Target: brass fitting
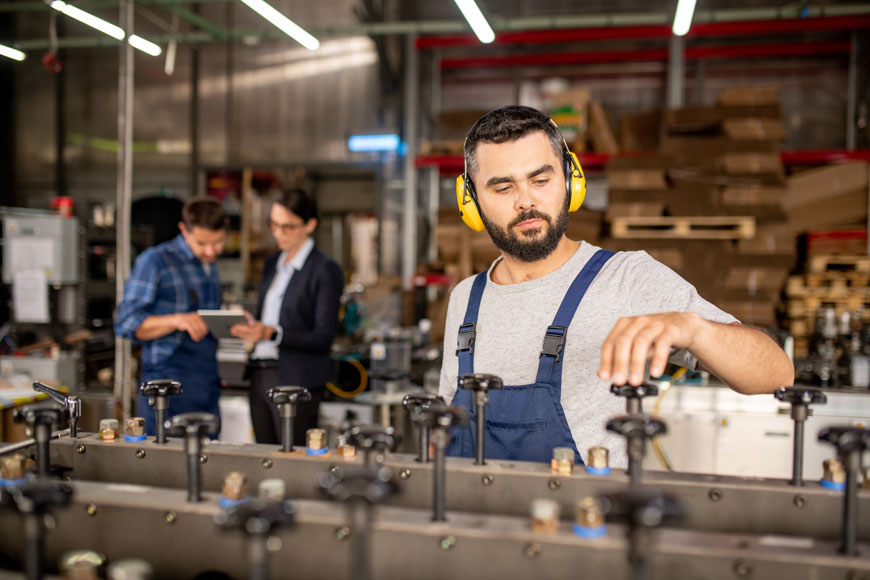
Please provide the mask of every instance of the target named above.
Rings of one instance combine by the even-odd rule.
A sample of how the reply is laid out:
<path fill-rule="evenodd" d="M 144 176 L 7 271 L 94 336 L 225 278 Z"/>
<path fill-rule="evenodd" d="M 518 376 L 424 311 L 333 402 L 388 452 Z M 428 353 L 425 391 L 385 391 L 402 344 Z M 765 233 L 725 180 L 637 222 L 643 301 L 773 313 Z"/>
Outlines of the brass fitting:
<path fill-rule="evenodd" d="M 306 434 L 307 448 L 313 450 L 319 450 L 327 447 L 327 434 L 324 429 L 312 428 L 307 431 Z"/>
<path fill-rule="evenodd" d="M 145 435 L 145 419 L 142 417 L 130 417 L 126 422 L 126 434 L 132 436 L 136 437 L 140 436 Z"/>
<path fill-rule="evenodd" d="M 227 474 L 224 478 L 222 488 L 222 496 L 228 500 L 237 501 L 244 499 L 248 494 L 248 483 L 247 476 L 240 472 L 234 471 Z"/>
<path fill-rule="evenodd" d="M 828 481 L 838 484 L 846 484 L 846 472 L 841 462 L 837 459 L 827 459 L 823 461 L 824 474 L 823 478 Z"/>
<path fill-rule="evenodd" d="M 281 501 L 285 498 L 286 490 L 286 485 L 283 479 L 271 478 L 273 479 L 265 479 L 260 482 L 258 489 L 258 494 L 259 498 L 269 501 Z"/>
<path fill-rule="evenodd" d="M 99 435 L 102 440 L 113 440 L 119 438 L 119 424 L 118 419 L 110 418 L 100 420 L 99 427 Z"/>
<path fill-rule="evenodd" d="M 554 500 L 538 498 L 531 502 L 531 527 L 534 532 L 545 533 L 552 533 L 558 531 L 560 522 L 560 504 Z"/>
<path fill-rule="evenodd" d="M 587 466 L 597 469 L 604 469 L 609 467 L 609 451 L 607 448 L 600 446 L 593 446 L 588 449 L 587 462 Z"/>
<path fill-rule="evenodd" d="M 350 459 L 356 457 L 356 447 L 352 445 L 345 444 L 338 447 L 338 454 L 345 458 Z"/>
<path fill-rule="evenodd" d="M 23 479 L 26 475 L 26 464 L 24 456 L 18 453 L 13 454 L 0 458 L 0 474 L 4 480 L 18 480 Z"/>
<path fill-rule="evenodd" d="M 551 468 L 553 473 L 564 475 L 571 475 L 573 471 L 575 456 L 573 449 L 569 447 L 555 447 L 552 451 Z"/>
<path fill-rule="evenodd" d="M 600 503 L 595 497 L 586 497 L 576 501 L 575 521 L 578 526 L 585 528 L 598 528 L 604 525 L 605 519 Z"/>

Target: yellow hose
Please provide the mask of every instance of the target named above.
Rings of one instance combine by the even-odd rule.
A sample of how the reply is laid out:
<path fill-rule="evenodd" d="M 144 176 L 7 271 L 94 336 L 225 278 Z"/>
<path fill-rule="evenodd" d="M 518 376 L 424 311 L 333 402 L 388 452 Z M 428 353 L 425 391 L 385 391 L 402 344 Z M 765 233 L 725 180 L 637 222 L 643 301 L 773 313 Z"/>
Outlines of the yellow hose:
<path fill-rule="evenodd" d="M 341 398 L 350 399 L 362 393 L 366 389 L 368 380 L 365 367 L 358 361 L 354 359 L 342 359 L 342 362 L 348 362 L 357 369 L 360 375 L 360 381 L 358 386 L 352 391 L 346 391 L 338 387 L 331 382 L 327 382 L 325 386 L 332 393 Z"/>

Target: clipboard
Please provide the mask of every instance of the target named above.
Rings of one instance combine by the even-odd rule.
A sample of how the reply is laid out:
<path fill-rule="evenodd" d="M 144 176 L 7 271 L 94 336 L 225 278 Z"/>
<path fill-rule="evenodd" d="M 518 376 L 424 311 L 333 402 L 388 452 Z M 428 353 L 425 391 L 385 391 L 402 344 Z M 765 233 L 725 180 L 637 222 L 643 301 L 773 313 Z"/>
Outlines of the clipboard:
<path fill-rule="evenodd" d="M 248 321 L 243 312 L 236 310 L 197 310 L 196 313 L 201 316 L 212 334 L 217 338 L 232 338 L 230 328 L 238 324 L 248 324 Z"/>

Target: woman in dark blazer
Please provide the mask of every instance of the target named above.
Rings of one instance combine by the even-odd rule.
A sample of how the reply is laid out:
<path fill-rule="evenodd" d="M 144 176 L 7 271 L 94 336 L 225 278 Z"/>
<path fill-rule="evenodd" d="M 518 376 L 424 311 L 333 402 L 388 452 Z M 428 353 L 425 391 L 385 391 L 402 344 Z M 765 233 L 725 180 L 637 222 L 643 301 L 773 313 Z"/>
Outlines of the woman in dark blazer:
<path fill-rule="evenodd" d="M 256 343 L 249 362 L 251 416 L 257 443 L 280 443 L 281 425 L 278 409 L 267 398 L 267 390 L 280 385 L 304 386 L 311 391 L 311 401 L 299 404 L 294 422 L 294 444 L 305 445 L 305 431 L 317 426 L 318 411 L 325 384 L 331 379 L 330 349 L 338 330 L 339 301 L 343 290 L 343 274 L 337 263 L 315 247 L 311 235 L 319 222 L 316 203 L 305 191 L 291 189 L 283 192 L 271 207 L 269 225 L 280 251 L 266 259 L 255 320 L 251 318 L 248 324 L 233 326 L 232 335 Z"/>

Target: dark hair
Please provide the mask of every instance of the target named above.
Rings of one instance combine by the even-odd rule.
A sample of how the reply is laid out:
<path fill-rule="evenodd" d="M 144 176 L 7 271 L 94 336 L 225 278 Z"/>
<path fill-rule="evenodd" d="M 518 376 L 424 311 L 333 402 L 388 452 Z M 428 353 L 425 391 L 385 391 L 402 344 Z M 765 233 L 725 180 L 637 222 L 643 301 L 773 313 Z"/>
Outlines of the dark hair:
<path fill-rule="evenodd" d="M 182 220 L 186 228 L 190 230 L 194 227 L 199 227 L 213 231 L 217 231 L 225 229 L 228 224 L 228 218 L 221 203 L 214 198 L 206 197 L 197 197 L 187 201 L 182 209 Z"/>
<path fill-rule="evenodd" d="M 313 219 L 319 219 L 319 214 L 317 205 L 313 198 L 304 190 L 296 188 L 292 188 L 282 191 L 275 201 L 286 209 L 298 216 L 306 223 Z"/>
<path fill-rule="evenodd" d="M 528 135 L 538 131 L 544 132 L 549 139 L 556 155 L 561 159 L 563 148 L 563 138 L 559 130 L 546 114 L 531 107 L 511 105 L 491 111 L 476 121 L 467 134 L 464 146 L 465 161 L 469 178 L 478 170 L 476 155 L 479 143 L 491 143 L 498 144 L 515 141 Z"/>

